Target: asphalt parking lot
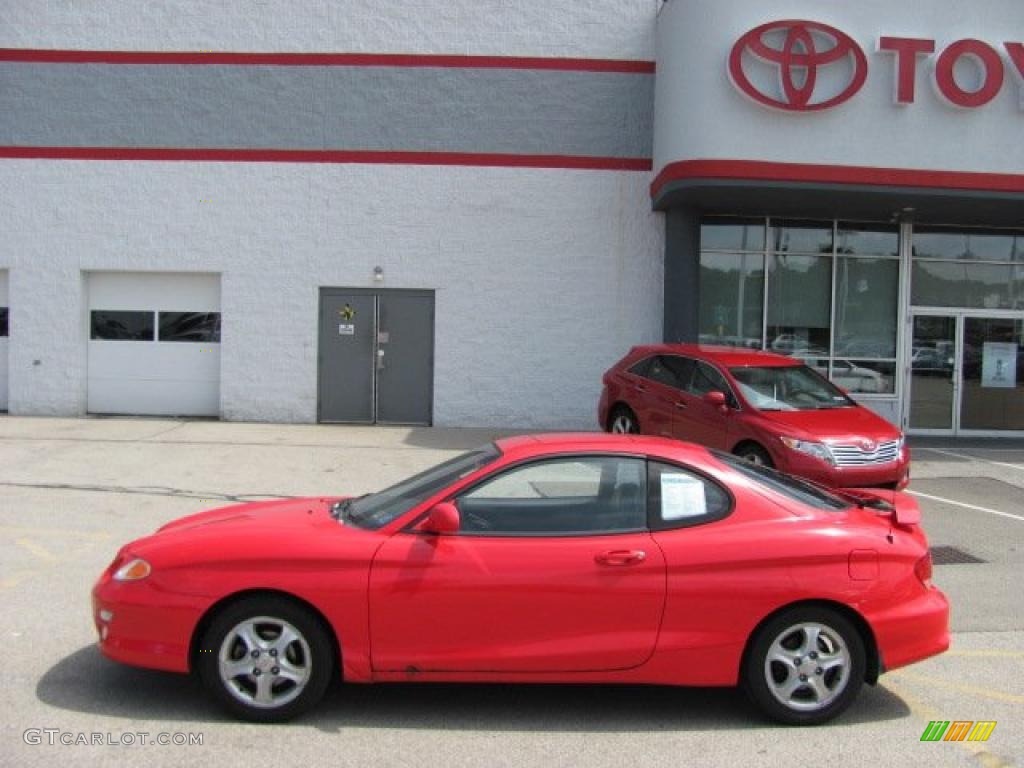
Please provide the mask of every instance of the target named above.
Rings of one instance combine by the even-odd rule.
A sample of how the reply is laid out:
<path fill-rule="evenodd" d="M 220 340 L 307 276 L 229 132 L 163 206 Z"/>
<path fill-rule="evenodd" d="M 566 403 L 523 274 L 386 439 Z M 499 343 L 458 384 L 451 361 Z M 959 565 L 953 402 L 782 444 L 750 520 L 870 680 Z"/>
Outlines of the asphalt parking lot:
<path fill-rule="evenodd" d="M 1012 765 L 1024 762 L 1024 741 L 1019 738 L 1024 710 L 1024 593 L 1018 581 L 1024 567 L 1024 441 L 927 441 L 915 443 L 912 490 L 919 497 L 930 542 L 943 559 L 976 561 L 936 565 L 935 580 L 953 601 L 953 648 L 942 656 L 884 676 L 878 687 L 866 688 L 850 711 L 831 725 L 808 729 L 769 726 L 732 690 L 586 686 L 337 686 L 313 715 L 285 726 L 258 726 L 228 721 L 188 677 L 132 669 L 107 662 L 95 648 L 88 596 L 92 583 L 122 543 L 180 515 L 251 498 L 368 492 L 496 436 L 485 430 L 373 428 L 127 419 L 36 419 L 0 417 L 0 604 L 5 620 L 3 678 L 7 712 L 0 727 L 0 766 L 117 765 L 141 759 L 150 767 L 197 762 L 219 765 L 521 766 L 722 765 Z M 920 742 L 930 720 L 997 721 L 996 729 L 985 743 Z M 202 745 L 141 745 L 143 732 L 150 743 L 160 734 L 202 734 Z M 104 744 L 62 745 L 65 734 L 101 734 Z"/>

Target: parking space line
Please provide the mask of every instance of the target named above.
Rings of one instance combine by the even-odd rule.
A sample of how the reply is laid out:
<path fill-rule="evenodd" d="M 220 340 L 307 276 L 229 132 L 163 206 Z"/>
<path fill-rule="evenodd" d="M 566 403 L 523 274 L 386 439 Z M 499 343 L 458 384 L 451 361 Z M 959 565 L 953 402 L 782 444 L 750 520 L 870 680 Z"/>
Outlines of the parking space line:
<path fill-rule="evenodd" d="M 1020 471 L 1024 471 L 1024 465 L 998 461 L 993 460 L 980 457 L 963 454 L 945 449 L 926 447 L 920 447 L 913 450 L 916 451 L 927 451 L 965 460 L 981 462 L 997 466 L 1014 469 Z"/>
<path fill-rule="evenodd" d="M 965 650 L 951 649 L 946 651 L 946 655 L 955 656 L 977 658 L 993 657 L 996 658 L 1024 658 L 1024 651 L 992 650 Z"/>
<path fill-rule="evenodd" d="M 70 529 L 17 526 L 8 526 L 0 525 L 0 535 L 21 536 L 31 536 L 51 538 L 71 537 L 77 539 L 88 539 L 98 541 L 105 541 L 110 539 L 113 535 L 107 532 L 87 531 Z"/>
<path fill-rule="evenodd" d="M 1024 704 L 1024 696 L 1009 693 L 984 687 L 972 686 L 948 681 L 944 679 L 928 675 L 900 670 L 889 673 L 899 678 L 924 683 L 928 685 L 974 696 L 1015 704 Z"/>
<path fill-rule="evenodd" d="M 19 571 L 0 579 L 0 590 L 9 589 L 16 586 L 26 579 L 37 575 L 38 571 Z"/>
<path fill-rule="evenodd" d="M 57 562 L 59 558 L 44 547 L 26 538 L 20 538 L 16 540 L 17 546 L 31 554 L 38 559 L 50 563 Z"/>
<path fill-rule="evenodd" d="M 920 498 L 924 498 L 942 503 L 987 513 L 1024 522 L 1024 516 L 1018 515 L 989 508 L 965 503 L 954 500 L 910 490 L 906 492 Z"/>

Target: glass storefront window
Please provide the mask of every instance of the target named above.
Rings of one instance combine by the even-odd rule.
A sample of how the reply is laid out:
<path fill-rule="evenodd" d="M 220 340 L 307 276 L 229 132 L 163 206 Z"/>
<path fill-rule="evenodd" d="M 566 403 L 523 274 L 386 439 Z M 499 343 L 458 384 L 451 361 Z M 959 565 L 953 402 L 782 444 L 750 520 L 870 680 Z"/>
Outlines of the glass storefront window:
<path fill-rule="evenodd" d="M 832 259 L 825 257 L 777 254 L 768 257 L 768 292 L 767 339 L 770 350 L 784 354 L 829 356 L 830 341 Z"/>
<path fill-rule="evenodd" d="M 830 222 L 807 222 L 780 220 L 773 220 L 770 235 L 770 250 L 789 253 L 831 254 L 833 250 L 833 228 Z"/>
<path fill-rule="evenodd" d="M 1024 322 L 1014 319 L 966 317 L 964 321 L 964 336 L 962 356 L 963 380 L 960 420 L 960 428 L 981 430 L 1024 429 Z"/>
<path fill-rule="evenodd" d="M 891 259 L 837 258 L 836 271 L 835 355 L 847 357 L 896 358 L 899 273 L 899 262 Z"/>
<path fill-rule="evenodd" d="M 920 306 L 983 308 L 988 309 L 1013 309 L 1024 308 L 1024 266 L 1011 264 L 980 264 L 967 262 L 914 260 L 912 274 L 912 304 Z"/>
<path fill-rule="evenodd" d="M 840 222 L 837 229 L 836 248 L 837 255 L 871 255 L 896 257 L 899 253 L 899 231 L 897 226 L 886 226 L 844 223 Z"/>
<path fill-rule="evenodd" d="M 917 227 L 914 232 L 913 247 L 914 258 L 968 261 L 1024 261 L 1024 234 L 1012 232 L 989 232 L 981 230 L 953 230 L 942 228 Z"/>
<path fill-rule="evenodd" d="M 701 257 L 700 276 L 700 342 L 760 348 L 762 344 L 764 277 L 764 257 L 760 254 L 703 253 Z"/>
<path fill-rule="evenodd" d="M 751 220 L 727 218 L 709 218 L 702 221 L 701 232 L 701 250 L 750 251 L 763 251 L 765 244 L 765 233 L 766 227 L 764 218 Z"/>

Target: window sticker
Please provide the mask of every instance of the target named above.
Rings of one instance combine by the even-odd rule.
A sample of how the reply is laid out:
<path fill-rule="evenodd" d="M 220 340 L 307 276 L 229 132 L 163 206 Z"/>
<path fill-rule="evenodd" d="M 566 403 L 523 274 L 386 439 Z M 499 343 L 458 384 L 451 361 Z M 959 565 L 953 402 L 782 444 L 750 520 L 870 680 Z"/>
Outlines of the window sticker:
<path fill-rule="evenodd" d="M 703 516 L 707 514 L 707 508 L 704 484 L 700 479 L 685 474 L 670 474 L 666 473 L 661 475 L 661 514 L 663 520 L 668 521 L 685 519 Z"/>

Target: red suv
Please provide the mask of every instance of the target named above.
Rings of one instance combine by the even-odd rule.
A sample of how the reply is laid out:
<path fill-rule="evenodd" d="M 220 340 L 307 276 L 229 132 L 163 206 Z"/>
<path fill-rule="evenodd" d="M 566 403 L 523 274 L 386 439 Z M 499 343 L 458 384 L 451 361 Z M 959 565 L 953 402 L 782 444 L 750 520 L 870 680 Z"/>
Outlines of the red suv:
<path fill-rule="evenodd" d="M 800 360 L 779 355 L 728 347 L 669 344 L 635 347 L 604 375 L 598 421 L 606 431 L 671 436 L 733 453 L 750 460 L 833 487 L 886 486 L 901 489 L 909 482 L 909 454 L 902 433 L 893 425 L 851 399 L 845 393 Z"/>

